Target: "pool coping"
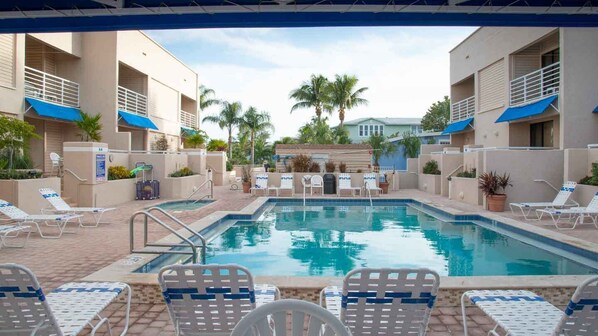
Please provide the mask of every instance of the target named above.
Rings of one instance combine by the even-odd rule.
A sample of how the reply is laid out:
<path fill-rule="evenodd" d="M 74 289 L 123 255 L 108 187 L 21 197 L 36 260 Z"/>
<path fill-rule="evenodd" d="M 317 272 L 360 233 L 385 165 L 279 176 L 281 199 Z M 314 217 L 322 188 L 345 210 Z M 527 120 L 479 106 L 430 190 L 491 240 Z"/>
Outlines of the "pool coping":
<path fill-rule="evenodd" d="M 471 221 L 480 220 L 493 225 L 498 225 L 522 235 L 555 243 L 559 247 L 576 254 L 580 254 L 594 260 L 598 258 L 598 244 L 589 242 L 557 232 L 521 222 L 492 213 L 473 213 L 460 210 L 415 197 L 374 198 L 374 204 L 395 203 L 413 203 L 433 212 L 439 212 L 456 220 Z M 592 275 L 544 275 L 540 276 L 441 276 L 440 289 L 487 289 L 532 288 L 539 287 L 543 288 L 562 287 L 573 288 Z M 84 278 L 83 281 L 122 281 L 131 285 L 158 286 L 157 273 L 135 273 L 137 269 L 161 255 L 157 254 L 131 254 Z M 303 199 L 293 198 L 259 197 L 240 211 L 216 211 L 190 224 L 193 229 L 199 232 L 209 230 L 225 221 L 237 219 L 252 219 L 270 203 L 303 204 Z M 282 289 L 289 288 L 320 289 L 328 285 L 341 285 L 342 277 L 261 276 L 255 276 L 256 282 L 273 284 Z M 306 204 L 327 202 L 334 203 L 357 203 L 370 202 L 367 198 L 340 199 L 336 198 L 311 198 L 306 200 Z M 181 241 L 173 233 L 157 241 L 159 243 L 176 243 Z M 188 233 L 184 228 L 177 232 L 188 237 Z"/>

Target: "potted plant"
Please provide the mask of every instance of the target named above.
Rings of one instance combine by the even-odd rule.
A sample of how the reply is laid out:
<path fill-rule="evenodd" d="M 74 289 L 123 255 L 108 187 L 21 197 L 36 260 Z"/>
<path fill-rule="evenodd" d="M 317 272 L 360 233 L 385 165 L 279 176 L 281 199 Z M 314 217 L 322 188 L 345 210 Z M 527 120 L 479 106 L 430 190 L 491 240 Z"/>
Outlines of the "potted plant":
<path fill-rule="evenodd" d="M 381 189 L 383 194 L 388 194 L 389 183 L 388 180 L 388 173 L 384 173 L 383 175 L 384 177 L 383 181 L 381 181 L 379 182 L 379 186 Z"/>
<path fill-rule="evenodd" d="M 483 173 L 478 177 L 479 188 L 486 197 L 487 209 L 494 212 L 503 212 L 507 195 L 505 193 L 506 187 L 511 186 L 510 180 L 510 176 L 505 173 L 501 176 L 492 171 L 487 173 Z"/>
<path fill-rule="evenodd" d="M 250 192 L 251 184 L 251 169 L 249 165 L 245 165 L 242 169 L 242 183 L 243 191 L 244 193 L 248 193 Z"/>

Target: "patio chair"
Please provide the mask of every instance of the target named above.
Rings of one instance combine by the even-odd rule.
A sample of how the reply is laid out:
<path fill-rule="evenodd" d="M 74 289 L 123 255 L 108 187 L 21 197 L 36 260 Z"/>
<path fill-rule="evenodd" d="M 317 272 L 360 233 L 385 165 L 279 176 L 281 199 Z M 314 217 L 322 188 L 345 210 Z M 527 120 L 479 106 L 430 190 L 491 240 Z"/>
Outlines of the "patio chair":
<path fill-rule="evenodd" d="M 321 190 L 321 195 L 325 194 L 324 193 L 324 190 L 323 179 L 321 175 L 314 175 L 311 177 L 310 190 L 310 195 L 313 195 L 313 190 L 316 189 L 316 190 L 319 189 Z"/>
<path fill-rule="evenodd" d="M 300 335 L 351 336 L 351 334 L 338 318 L 324 308 L 309 302 L 291 299 L 287 299 L 269 303 L 257 308 L 246 315 L 241 320 L 233 330 L 230 336 L 273 336 Z"/>
<path fill-rule="evenodd" d="M 591 220 L 591 224 L 598 228 L 598 191 L 586 207 L 574 207 L 566 209 L 540 209 L 536 210 L 539 218 L 544 214 L 548 215 L 552 218 L 553 222 L 557 229 L 574 229 L 579 224 L 584 224 L 584 220 L 587 216 Z M 558 226 L 563 223 L 559 221 L 564 218 L 570 221 L 574 219 L 573 226 Z"/>
<path fill-rule="evenodd" d="M 25 247 L 31 233 L 30 226 L 20 225 L 0 225 L 0 249 L 2 246 L 7 247 L 18 247 L 20 248 Z M 23 243 L 15 245 L 16 244 L 9 244 L 7 240 L 17 239 L 23 231 L 27 231 L 25 239 Z"/>
<path fill-rule="evenodd" d="M 377 178 L 375 173 L 365 173 L 363 179 L 364 177 L 364 184 L 363 186 L 364 196 L 367 191 L 371 196 L 371 191 L 375 191 L 378 196 L 382 193 L 382 189 L 377 185 Z"/>
<path fill-rule="evenodd" d="M 57 192 L 50 188 L 41 188 L 39 191 L 44 199 L 48 201 L 54 209 L 42 209 L 42 213 L 47 211 L 56 213 L 65 214 L 80 215 L 91 214 L 94 220 L 94 224 L 90 225 L 84 225 L 80 218 L 79 222 L 81 227 L 97 227 L 101 223 L 101 219 L 104 213 L 110 211 L 115 210 L 115 208 L 107 208 L 85 207 L 72 207 L 68 204 L 61 198 Z"/>
<path fill-rule="evenodd" d="M 273 285 L 255 285 L 252 276 L 246 268 L 236 265 L 230 265 L 214 264 L 210 265 L 193 264 L 189 265 L 172 265 L 162 268 L 158 274 L 158 278 L 171 319 L 175 327 L 176 335 L 196 335 L 200 333 L 207 333 L 211 335 L 229 335 L 237 323 L 248 313 L 259 306 L 279 298 L 279 290 Z"/>
<path fill-rule="evenodd" d="M 281 192 L 282 191 L 290 191 L 290 195 L 288 196 L 292 197 L 294 194 L 294 179 L 293 174 L 282 174 L 281 177 L 281 181 L 280 186 L 281 187 L 275 188 L 277 197 Z"/>
<path fill-rule="evenodd" d="M 339 181 L 337 190 L 338 196 L 341 196 L 343 190 L 348 190 L 350 191 L 352 196 L 355 196 L 355 191 L 357 191 L 361 192 L 361 188 L 359 187 L 352 187 L 351 182 L 351 175 L 349 174 L 339 174 L 338 181 Z"/>
<path fill-rule="evenodd" d="M 250 190 L 253 195 L 257 195 L 258 190 L 259 191 L 263 191 L 265 196 L 269 195 L 268 178 L 268 174 L 256 174 L 256 183 L 254 187 L 250 188 Z"/>
<path fill-rule="evenodd" d="M 598 276 L 593 276 L 578 286 L 564 312 L 548 302 L 542 297 L 532 292 L 524 290 L 472 290 L 464 293 L 461 301 L 465 335 L 468 336 L 465 301 L 467 298 L 497 323 L 496 327 L 489 334 L 497 335 L 496 329 L 500 326 L 508 335 L 518 335 L 535 336 L 552 335 L 556 336 L 567 335 L 598 335 Z"/>
<path fill-rule="evenodd" d="M 387 268 L 373 269 L 364 268 L 354 270 L 348 273 L 344 279 L 342 289 L 335 286 L 330 286 L 323 289 L 320 295 L 320 305 L 325 302 L 326 308 L 338 317 L 349 329 L 353 335 L 424 335 L 437 293 L 439 285 L 439 275 L 434 271 L 427 269 L 391 269 Z"/>
<path fill-rule="evenodd" d="M 510 208 L 513 214 L 516 215 L 515 208 L 519 208 L 523 216 L 527 220 L 531 219 L 528 217 L 532 211 L 540 209 L 550 209 L 563 208 L 575 206 L 580 206 L 576 203 L 567 203 L 571 195 L 574 191 L 577 183 L 569 181 L 569 182 L 564 183 L 555 198 L 552 202 L 540 202 L 518 203 L 510 203 Z M 541 215 L 535 219 L 541 219 Z"/>
<path fill-rule="evenodd" d="M 69 221 L 83 217 L 80 215 L 75 215 L 65 214 L 59 215 L 55 214 L 37 215 L 30 215 L 5 200 L 0 199 L 0 212 L 9 218 L 9 220 L 15 222 L 19 225 L 30 223 L 35 225 L 39 233 L 42 238 L 60 238 L 65 231 L 65 228 Z M 39 224 L 40 222 L 44 222 L 48 226 L 56 226 L 60 234 L 51 236 L 43 234 L 42 230 Z M 49 224 L 49 222 L 56 223 L 55 225 Z"/>
<path fill-rule="evenodd" d="M 55 168 L 56 170 L 56 176 L 60 176 L 61 174 L 62 163 L 62 159 L 59 154 L 55 153 L 56 152 L 51 152 L 49 155 L 52 164 L 50 173 L 51 175 L 54 171 Z"/>
<path fill-rule="evenodd" d="M 98 315 L 122 293 L 127 290 L 127 299 L 124 329 L 120 335 L 125 335 L 128 330 L 131 296 L 131 289 L 127 284 L 116 282 L 94 282 L 66 283 L 45 295 L 38 281 L 32 271 L 22 265 L 12 264 L 0 264 L 0 334 L 23 335 L 76 335 L 88 326 L 92 326 L 91 335 L 94 335 L 103 324 L 111 335 L 109 320 Z"/>

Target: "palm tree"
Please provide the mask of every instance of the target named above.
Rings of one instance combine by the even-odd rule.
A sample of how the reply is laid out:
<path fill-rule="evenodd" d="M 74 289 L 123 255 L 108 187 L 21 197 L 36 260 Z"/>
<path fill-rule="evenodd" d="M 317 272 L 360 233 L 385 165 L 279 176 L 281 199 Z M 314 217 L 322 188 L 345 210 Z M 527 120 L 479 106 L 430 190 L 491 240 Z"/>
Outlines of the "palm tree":
<path fill-rule="evenodd" d="M 316 118 L 320 120 L 323 111 L 331 112 L 332 108 L 330 104 L 330 100 L 327 89 L 329 82 L 327 78 L 322 75 L 316 75 L 312 74 L 310 80 L 302 83 L 300 87 L 290 92 L 289 97 L 297 101 L 295 105 L 291 108 L 291 113 L 297 109 L 306 108 L 315 108 Z"/>
<path fill-rule="evenodd" d="M 80 112 L 81 119 L 75 121 L 76 126 L 78 127 L 81 132 L 79 135 L 82 141 L 92 141 L 98 142 L 102 140 L 101 133 L 102 125 L 100 121 L 102 115 L 100 114 L 93 116 L 82 111 Z"/>
<path fill-rule="evenodd" d="M 255 165 L 255 146 L 256 134 L 269 130 L 273 132 L 274 131 L 274 127 L 270 120 L 270 116 L 266 111 L 258 112 L 255 107 L 249 107 L 247 111 L 244 114 L 240 122 L 240 128 L 241 132 L 245 132 L 250 135 L 251 153 L 251 163 Z"/>
<path fill-rule="evenodd" d="M 365 144 L 369 144 L 372 147 L 373 151 L 374 162 L 374 166 L 379 166 L 379 160 L 384 154 L 385 156 L 394 153 L 396 150 L 396 146 L 388 141 L 384 135 L 372 134 L 368 140 L 364 141 Z"/>
<path fill-rule="evenodd" d="M 213 105 L 221 104 L 222 102 L 223 101 L 211 97 L 215 95 L 215 91 L 203 85 L 202 84 L 199 88 L 199 107 L 200 111 L 202 111 L 207 108 Z"/>
<path fill-rule="evenodd" d="M 365 87 L 357 89 L 356 88 L 358 81 L 357 77 L 344 74 L 345 75 L 336 75 L 334 82 L 330 83 L 329 88 L 331 102 L 334 107 L 338 109 L 340 122 L 339 127 L 342 128 L 344 123 L 345 115 L 346 111 L 361 105 L 367 105 L 368 101 L 361 96 L 369 88 Z"/>
<path fill-rule="evenodd" d="M 240 124 L 241 116 L 242 106 L 240 102 L 235 102 L 231 103 L 227 102 L 222 103 L 223 108 L 218 115 L 208 116 L 204 117 L 202 121 L 205 122 L 211 122 L 217 124 L 222 129 L 227 129 L 228 133 L 228 142 L 229 158 L 232 158 L 232 132 L 234 127 Z"/>

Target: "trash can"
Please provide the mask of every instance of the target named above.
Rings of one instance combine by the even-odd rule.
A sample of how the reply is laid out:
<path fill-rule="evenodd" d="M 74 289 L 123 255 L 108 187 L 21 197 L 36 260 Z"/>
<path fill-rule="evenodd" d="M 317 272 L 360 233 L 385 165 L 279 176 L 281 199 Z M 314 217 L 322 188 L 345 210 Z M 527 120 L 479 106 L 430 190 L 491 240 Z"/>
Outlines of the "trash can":
<path fill-rule="evenodd" d="M 333 174 L 324 174 L 323 176 L 324 190 L 324 194 L 336 194 L 336 176 Z"/>

